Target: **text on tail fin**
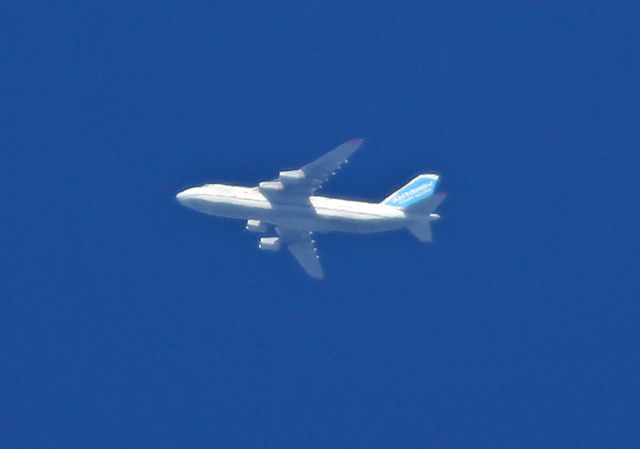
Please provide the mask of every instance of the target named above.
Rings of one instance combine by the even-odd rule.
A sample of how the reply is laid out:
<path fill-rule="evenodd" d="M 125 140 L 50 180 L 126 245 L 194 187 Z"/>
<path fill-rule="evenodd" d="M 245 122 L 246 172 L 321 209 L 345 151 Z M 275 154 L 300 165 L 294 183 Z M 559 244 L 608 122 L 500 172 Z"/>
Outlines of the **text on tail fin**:
<path fill-rule="evenodd" d="M 406 208 L 430 196 L 434 193 L 439 176 L 434 174 L 424 174 L 418 176 L 400 189 L 396 191 L 383 200 L 381 204 L 402 208 Z"/>

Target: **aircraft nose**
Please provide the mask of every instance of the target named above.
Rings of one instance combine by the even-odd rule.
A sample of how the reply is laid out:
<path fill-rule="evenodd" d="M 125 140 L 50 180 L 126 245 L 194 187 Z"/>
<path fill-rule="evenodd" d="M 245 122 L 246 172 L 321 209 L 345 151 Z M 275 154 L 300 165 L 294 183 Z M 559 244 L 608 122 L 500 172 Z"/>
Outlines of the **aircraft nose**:
<path fill-rule="evenodd" d="M 180 192 L 176 194 L 176 198 L 179 203 L 184 204 L 185 204 L 190 195 L 189 189 L 185 190 Z"/>

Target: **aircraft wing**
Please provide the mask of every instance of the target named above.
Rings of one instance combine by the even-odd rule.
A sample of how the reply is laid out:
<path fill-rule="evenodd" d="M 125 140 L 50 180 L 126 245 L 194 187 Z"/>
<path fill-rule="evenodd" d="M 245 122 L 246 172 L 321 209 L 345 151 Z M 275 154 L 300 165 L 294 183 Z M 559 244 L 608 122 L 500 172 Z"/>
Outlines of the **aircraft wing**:
<path fill-rule="evenodd" d="M 322 266 L 321 266 L 313 238 L 313 234 L 309 232 L 288 230 L 280 227 L 276 227 L 276 231 L 280 237 L 282 244 L 286 245 L 289 250 L 308 275 L 319 280 L 324 277 Z"/>
<path fill-rule="evenodd" d="M 363 143 L 363 139 L 355 139 L 350 141 L 346 142 L 314 161 L 297 170 L 283 171 L 279 173 L 279 178 L 273 181 L 267 181 L 259 183 L 259 189 L 264 193 L 277 192 L 281 194 L 289 194 L 303 196 L 309 196 L 322 186 L 322 184 L 344 164 L 348 159 Z"/>

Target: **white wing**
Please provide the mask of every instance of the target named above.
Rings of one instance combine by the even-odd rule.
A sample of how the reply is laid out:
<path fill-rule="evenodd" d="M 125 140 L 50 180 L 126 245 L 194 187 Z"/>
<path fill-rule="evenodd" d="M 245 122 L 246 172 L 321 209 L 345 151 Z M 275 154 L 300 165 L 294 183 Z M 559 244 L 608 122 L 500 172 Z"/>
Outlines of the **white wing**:
<path fill-rule="evenodd" d="M 279 234 L 282 244 L 286 245 L 288 249 L 293 255 L 309 276 L 319 279 L 325 277 L 321 266 L 313 238 L 313 234 L 309 232 L 288 230 L 277 226 L 275 231 Z"/>
<path fill-rule="evenodd" d="M 319 188 L 333 174 L 334 174 L 363 143 L 363 139 L 356 139 L 346 142 L 314 161 L 297 170 L 286 171 L 280 172 L 279 178 L 273 181 L 266 181 L 259 184 L 260 190 L 265 193 L 277 192 L 281 194 L 289 194 L 303 196 L 309 196 Z"/>

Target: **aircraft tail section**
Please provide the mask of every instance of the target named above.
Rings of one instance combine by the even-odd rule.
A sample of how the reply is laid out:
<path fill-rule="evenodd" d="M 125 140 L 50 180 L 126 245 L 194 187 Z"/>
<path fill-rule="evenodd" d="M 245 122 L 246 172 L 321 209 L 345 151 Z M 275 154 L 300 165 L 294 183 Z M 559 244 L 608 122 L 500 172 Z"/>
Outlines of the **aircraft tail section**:
<path fill-rule="evenodd" d="M 434 213 L 435 209 L 439 206 L 446 197 L 446 193 L 442 192 L 439 192 L 412 206 L 408 209 L 409 215 L 409 223 L 407 229 L 419 240 L 423 242 L 432 242 L 433 240 L 431 228 L 431 222 L 439 219 L 441 217 L 436 213 Z"/>
<path fill-rule="evenodd" d="M 418 176 L 401 188 L 384 199 L 381 204 L 399 208 L 405 211 L 408 219 L 407 229 L 419 240 L 423 242 L 432 242 L 433 238 L 431 226 L 431 222 L 438 219 L 439 215 L 434 212 L 447 196 L 444 192 L 434 193 L 440 176 L 433 174 L 423 174 Z"/>
<path fill-rule="evenodd" d="M 404 186 L 390 195 L 380 203 L 383 204 L 403 209 L 407 209 L 432 196 L 435 190 L 439 176 L 434 174 L 423 174 L 416 177 Z"/>
<path fill-rule="evenodd" d="M 413 204 L 406 208 L 407 212 L 414 214 L 430 214 L 436 210 L 446 197 L 446 193 L 442 192 L 439 192 L 423 200 Z"/>
<path fill-rule="evenodd" d="M 428 214 L 434 211 L 446 197 L 445 193 L 434 193 L 440 176 L 433 174 L 423 174 L 418 176 L 401 188 L 390 195 L 380 203 L 402 209 L 411 214 Z"/>

